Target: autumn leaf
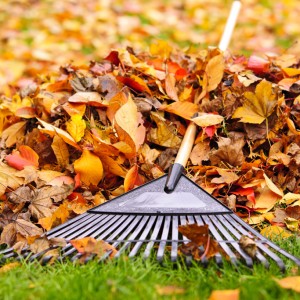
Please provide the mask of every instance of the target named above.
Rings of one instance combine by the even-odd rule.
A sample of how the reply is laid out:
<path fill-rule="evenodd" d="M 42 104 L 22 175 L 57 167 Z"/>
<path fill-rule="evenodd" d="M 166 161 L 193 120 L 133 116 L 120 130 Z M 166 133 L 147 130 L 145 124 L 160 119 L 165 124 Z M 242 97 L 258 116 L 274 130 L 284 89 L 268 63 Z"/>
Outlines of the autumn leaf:
<path fill-rule="evenodd" d="M 81 149 L 71 135 L 67 132 L 42 120 L 40 119 L 37 120 L 42 124 L 43 127 L 38 127 L 41 131 L 48 134 L 52 137 L 57 134 L 58 135 L 68 144 L 78 149 L 78 150 L 82 150 Z"/>
<path fill-rule="evenodd" d="M 174 102 L 168 105 L 163 105 L 158 109 L 160 110 L 167 111 L 167 112 L 175 114 L 188 120 L 190 120 L 193 115 L 199 111 L 199 109 L 197 105 L 193 103 L 185 101 L 184 102 L 178 101 L 176 102 Z"/>
<path fill-rule="evenodd" d="M 165 41 L 163 40 L 158 40 L 157 42 L 150 45 L 150 53 L 154 56 L 158 56 L 164 58 L 162 59 L 166 59 L 169 58 L 170 54 L 171 54 L 172 50 L 171 46 Z"/>
<path fill-rule="evenodd" d="M 0 183 L 1 181 L 0 188 L 0 196 L 2 196 L 5 192 L 8 187 L 13 189 L 14 190 L 18 188 L 24 181 L 25 180 L 17 176 L 17 172 L 15 168 L 10 167 L 2 163 L 0 163 Z"/>
<path fill-rule="evenodd" d="M 272 85 L 270 81 L 263 80 L 256 86 L 255 93 L 249 92 L 245 92 L 244 95 L 245 101 L 242 107 L 239 107 L 234 113 L 232 118 L 241 118 L 240 121 L 245 123 L 260 124 L 270 116 L 274 110 L 277 104 L 277 99 L 276 95 L 272 90 Z"/>
<path fill-rule="evenodd" d="M 158 114 L 156 113 L 151 113 L 151 117 L 155 122 L 157 124 L 157 128 L 151 128 L 149 132 L 148 139 L 152 142 L 159 145 L 166 147 L 178 147 L 181 141 L 181 139 L 175 134 L 175 130 L 174 126 L 170 125 L 167 124 L 165 119 Z"/>
<path fill-rule="evenodd" d="M 281 288 L 294 290 L 295 291 L 299 293 L 300 293 L 300 276 L 289 276 L 291 277 L 287 277 L 280 279 L 274 278 L 274 279 Z"/>
<path fill-rule="evenodd" d="M 82 156 L 74 162 L 74 168 L 77 174 L 80 174 L 80 180 L 85 184 L 89 186 L 89 185 L 94 184 L 92 185 L 97 185 L 102 178 L 103 176 L 103 166 L 101 161 L 99 157 L 94 154 L 90 151 L 85 149 L 86 150 L 83 150 Z"/>
<path fill-rule="evenodd" d="M 218 55 L 216 56 L 215 56 L 209 60 L 206 66 L 205 71 L 208 77 L 208 81 L 207 90 L 209 92 L 217 88 L 218 84 L 222 81 L 224 69 L 225 67 L 223 55 Z"/>
<path fill-rule="evenodd" d="M 225 119 L 221 116 L 216 114 L 206 113 L 198 113 L 197 116 L 192 117 L 191 120 L 196 124 L 199 126 L 204 127 L 206 127 L 219 124 L 223 122 L 224 120 Z"/>
<path fill-rule="evenodd" d="M 108 104 L 108 102 L 103 98 L 102 98 L 100 94 L 96 92 L 78 92 L 76 93 L 70 97 L 69 97 L 68 101 L 73 104 L 77 103 L 86 104 L 93 106 L 97 106 L 101 107 L 109 105 Z M 81 114 L 80 114 L 81 116 L 83 115 Z"/>
<path fill-rule="evenodd" d="M 4 265 L 1 267 L 0 268 L 0 274 L 8 272 L 16 268 L 21 266 L 20 262 L 12 262 L 8 263 Z"/>
<path fill-rule="evenodd" d="M 10 148 L 11 147 L 16 144 L 17 141 L 23 136 L 24 136 L 25 130 L 26 121 L 22 121 L 12 125 L 7 128 L 2 132 L 1 137 L 5 142 L 6 147 Z"/>
<path fill-rule="evenodd" d="M 294 235 L 290 233 L 281 227 L 274 225 L 266 227 L 260 231 L 261 234 L 266 237 L 266 238 L 275 240 L 278 239 L 283 239 L 288 238 Z"/>
<path fill-rule="evenodd" d="M 95 254 L 100 258 L 107 253 L 109 253 L 109 257 L 112 258 L 116 255 L 117 251 L 114 247 L 102 240 L 96 240 L 95 238 L 91 237 L 87 237 L 79 239 L 69 241 L 78 252 L 86 255 Z"/>
<path fill-rule="evenodd" d="M 158 285 L 157 287 L 156 285 L 156 291 L 158 295 L 163 296 L 168 296 L 184 294 L 186 290 L 184 288 L 176 286 L 162 286 Z"/>
<path fill-rule="evenodd" d="M 18 170 L 22 170 L 26 166 L 32 166 L 36 168 L 38 168 L 39 164 L 39 157 L 37 153 L 31 148 L 30 147 L 25 145 L 21 145 L 18 150 L 9 155 L 6 156 L 6 160 L 9 166 L 10 166 Z"/>
<path fill-rule="evenodd" d="M 85 122 L 80 115 L 73 115 L 69 121 L 67 123 L 66 121 L 66 126 L 68 133 L 72 136 L 75 141 L 75 142 L 79 142 L 82 138 L 84 135 L 86 127 L 86 123 Z"/>
<path fill-rule="evenodd" d="M 137 186 L 139 186 L 144 183 L 144 179 L 138 172 L 139 169 L 138 169 L 137 165 L 134 165 L 128 172 L 124 180 L 124 188 L 125 192 L 127 192 Z"/>
<path fill-rule="evenodd" d="M 67 146 L 65 142 L 60 136 L 56 135 L 55 135 L 52 142 L 51 147 L 52 148 L 55 155 L 58 163 L 60 166 L 65 167 L 69 164 L 69 151 Z"/>
<path fill-rule="evenodd" d="M 212 291 L 212 292 L 208 300 L 239 300 L 240 298 L 240 291 L 239 289 L 235 289 L 233 290 L 216 290 Z"/>

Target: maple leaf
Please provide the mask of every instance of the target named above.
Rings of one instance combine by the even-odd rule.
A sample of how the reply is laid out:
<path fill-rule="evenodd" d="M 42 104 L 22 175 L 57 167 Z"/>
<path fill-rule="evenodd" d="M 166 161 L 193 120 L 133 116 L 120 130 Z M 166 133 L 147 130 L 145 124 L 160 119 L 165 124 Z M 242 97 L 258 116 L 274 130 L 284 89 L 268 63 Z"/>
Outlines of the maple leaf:
<path fill-rule="evenodd" d="M 255 93 L 249 92 L 245 92 L 244 95 L 245 101 L 242 107 L 237 108 L 232 117 L 233 118 L 240 118 L 240 121 L 245 123 L 260 124 L 270 116 L 274 110 L 277 104 L 277 99 L 276 95 L 272 90 L 272 83 L 263 79 L 256 87 Z"/>

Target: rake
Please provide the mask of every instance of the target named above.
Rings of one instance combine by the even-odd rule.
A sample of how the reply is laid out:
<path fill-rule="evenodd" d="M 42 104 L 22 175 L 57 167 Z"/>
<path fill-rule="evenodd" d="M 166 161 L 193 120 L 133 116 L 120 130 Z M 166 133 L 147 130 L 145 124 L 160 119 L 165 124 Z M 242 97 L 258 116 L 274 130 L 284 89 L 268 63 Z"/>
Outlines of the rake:
<path fill-rule="evenodd" d="M 247 267 L 252 267 L 255 261 L 262 263 L 267 269 L 270 264 L 269 260 L 273 260 L 281 270 L 285 270 L 285 265 L 280 255 L 292 260 L 296 265 L 300 266 L 300 259 L 285 251 L 260 234 L 245 222 L 234 214 L 235 213 L 213 197 L 182 173 L 187 162 L 196 136 L 196 126 L 192 121 L 187 129 L 174 163 L 168 174 L 141 186 L 114 199 L 96 207 L 81 215 L 45 233 L 48 239 L 58 237 L 70 240 L 86 237 L 93 237 L 98 240 L 104 240 L 118 250 L 114 257 L 118 258 L 125 253 L 130 257 L 141 255 L 146 258 L 154 254 L 158 261 L 163 261 L 165 257 L 169 257 L 174 262 L 179 259 L 178 249 L 182 244 L 186 244 L 190 241 L 177 230 L 179 226 L 188 224 L 207 225 L 211 234 L 218 243 L 232 264 L 237 265 L 241 260 Z M 240 7 L 240 1 L 234 1 L 219 47 L 223 51 L 227 49 Z M 74 261 L 83 257 L 69 242 L 62 250 L 59 259 L 70 258 Z M 243 235 L 255 240 L 257 249 L 253 255 L 249 255 L 241 246 L 239 242 Z M 21 257 L 30 256 L 30 260 L 42 258 L 44 264 L 51 259 L 51 255 L 44 255 L 49 249 L 33 255 L 26 249 L 21 252 Z M 3 260 L 18 255 L 12 248 L 2 251 Z M 215 255 L 215 260 L 218 265 L 222 265 L 224 258 L 220 252 Z M 110 254 L 109 250 L 99 260 L 105 260 Z M 204 264 L 208 264 L 205 256 L 200 260 Z M 191 257 L 187 256 L 186 262 L 191 261 Z M 92 254 L 86 260 L 93 258 Z"/>

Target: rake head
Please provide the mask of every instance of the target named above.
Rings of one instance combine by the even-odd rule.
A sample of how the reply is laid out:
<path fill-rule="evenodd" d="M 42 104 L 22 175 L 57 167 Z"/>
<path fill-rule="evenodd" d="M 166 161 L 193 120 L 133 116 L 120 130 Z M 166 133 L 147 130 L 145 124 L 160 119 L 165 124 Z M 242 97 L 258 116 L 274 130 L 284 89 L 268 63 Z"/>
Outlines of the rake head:
<path fill-rule="evenodd" d="M 288 253 L 267 239 L 238 217 L 230 210 L 183 175 L 179 181 L 175 191 L 168 196 L 163 190 L 165 176 L 153 181 L 97 207 L 45 233 L 48 239 L 58 237 L 63 238 L 68 241 L 85 237 L 92 237 L 98 240 L 103 240 L 112 245 L 117 251 L 115 258 L 119 257 L 123 254 L 133 257 L 140 255 L 147 259 L 153 252 L 156 256 L 158 261 L 162 261 L 166 257 L 173 261 L 177 261 L 180 255 L 178 250 L 181 245 L 186 244 L 190 241 L 178 231 L 178 226 L 187 224 L 208 225 L 211 236 L 217 241 L 231 263 L 237 265 L 241 260 L 247 267 L 252 267 L 255 262 L 262 263 L 267 269 L 270 265 L 269 260 L 274 260 L 281 270 L 285 270 L 285 265 L 280 255 L 284 256 L 300 266 L 300 259 Z M 61 251 L 60 261 L 67 258 L 75 261 L 83 256 L 69 242 Z M 239 242 L 242 236 L 246 236 L 254 240 L 257 248 L 255 253 L 252 257 L 244 251 Z M 31 260 L 42 258 L 44 263 L 52 259 L 51 255 L 44 256 L 46 250 L 32 255 L 31 251 L 24 249 L 20 257 L 27 257 Z M 2 251 L 3 259 L 19 256 L 12 248 Z M 224 257 L 218 252 L 214 257 L 217 264 L 221 265 Z M 109 257 L 110 252 L 106 252 L 99 260 L 104 260 Z M 207 264 L 205 256 L 200 262 Z M 192 257 L 186 257 L 186 262 L 190 261 Z M 86 260 L 93 258 L 92 254 Z"/>

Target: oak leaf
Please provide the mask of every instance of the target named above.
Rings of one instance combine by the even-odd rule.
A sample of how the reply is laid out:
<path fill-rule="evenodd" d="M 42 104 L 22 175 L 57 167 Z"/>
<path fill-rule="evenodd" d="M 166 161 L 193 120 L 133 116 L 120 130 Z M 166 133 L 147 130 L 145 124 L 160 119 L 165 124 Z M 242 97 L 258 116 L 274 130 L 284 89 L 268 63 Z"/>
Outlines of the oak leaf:
<path fill-rule="evenodd" d="M 96 185 L 99 183 L 103 176 L 103 166 L 101 161 L 99 157 L 94 154 L 90 151 L 86 149 L 84 149 L 82 154 L 81 157 L 74 162 L 74 168 L 77 174 L 80 174 L 80 180 L 85 184 L 89 186 L 90 184 Z"/>
<path fill-rule="evenodd" d="M 274 110 L 277 104 L 277 99 L 276 95 L 272 90 L 272 83 L 268 81 L 263 80 L 256 86 L 255 93 L 249 92 L 245 92 L 244 95 L 245 101 L 242 107 L 237 108 L 232 117 L 233 118 L 240 118 L 240 122 L 256 124 L 260 124 L 270 116 Z"/>

